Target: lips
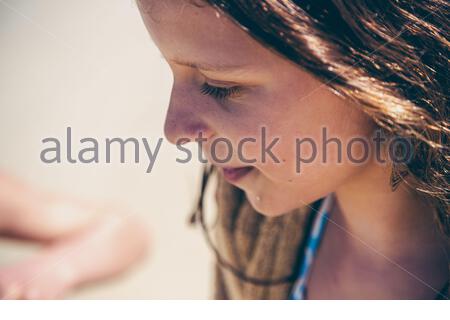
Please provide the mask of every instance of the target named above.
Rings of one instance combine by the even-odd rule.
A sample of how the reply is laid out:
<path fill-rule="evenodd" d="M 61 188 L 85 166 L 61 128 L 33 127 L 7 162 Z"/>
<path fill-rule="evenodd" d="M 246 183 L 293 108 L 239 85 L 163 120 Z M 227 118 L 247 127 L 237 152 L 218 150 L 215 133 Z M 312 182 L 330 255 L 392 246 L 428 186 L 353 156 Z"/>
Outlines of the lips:
<path fill-rule="evenodd" d="M 223 174 L 225 179 L 230 182 L 236 182 L 245 176 L 253 170 L 253 167 L 247 166 L 249 167 L 240 167 L 234 168 L 228 167 L 222 168 Z"/>

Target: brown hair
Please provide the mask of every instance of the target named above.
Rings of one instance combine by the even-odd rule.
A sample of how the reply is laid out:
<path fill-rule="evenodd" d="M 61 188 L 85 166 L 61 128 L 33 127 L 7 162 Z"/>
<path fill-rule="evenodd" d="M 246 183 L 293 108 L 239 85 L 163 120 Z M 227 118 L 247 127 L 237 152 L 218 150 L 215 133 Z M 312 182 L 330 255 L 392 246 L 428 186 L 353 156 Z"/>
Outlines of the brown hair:
<path fill-rule="evenodd" d="M 448 117 L 449 59 L 449 28 L 448 24 L 449 4 L 441 0 L 406 1 L 400 0 L 355 1 L 333 0 L 304 0 L 298 1 L 276 0 L 206 0 L 201 2 L 211 5 L 228 16 L 257 41 L 315 76 L 337 94 L 355 102 L 390 136 L 409 138 L 415 153 L 407 164 L 393 164 L 391 184 L 393 189 L 402 181 L 408 183 L 404 176 L 412 177 L 414 189 L 433 205 L 441 231 L 449 238 L 450 234 L 449 192 L 448 177 L 449 166 L 448 141 L 449 128 Z M 203 186 L 195 216 L 203 220 L 202 204 L 204 192 Z M 208 168 L 202 181 L 204 186 L 208 179 Z M 237 270 L 225 264 L 226 268 L 237 274 Z"/>

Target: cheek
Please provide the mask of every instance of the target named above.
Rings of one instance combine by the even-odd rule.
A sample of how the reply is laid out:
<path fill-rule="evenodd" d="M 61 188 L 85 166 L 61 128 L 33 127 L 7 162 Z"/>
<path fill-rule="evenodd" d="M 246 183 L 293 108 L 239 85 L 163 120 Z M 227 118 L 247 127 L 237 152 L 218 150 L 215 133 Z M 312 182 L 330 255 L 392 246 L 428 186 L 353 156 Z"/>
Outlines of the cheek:
<path fill-rule="evenodd" d="M 308 164 L 302 164 L 300 173 L 296 173 L 289 169 L 286 165 L 278 168 L 267 166 L 259 170 L 255 179 L 244 188 L 251 202 L 255 209 L 264 214 L 270 216 L 275 216 L 283 214 L 295 209 L 309 204 L 321 198 L 334 191 L 341 185 L 364 168 L 347 164 L 324 164 L 316 162 Z"/>
<path fill-rule="evenodd" d="M 298 172 L 299 161 L 307 162 L 308 166 L 314 167 L 318 159 L 323 159 L 331 163 L 336 163 L 338 159 L 338 147 L 333 143 L 324 143 L 329 139 L 342 141 L 342 146 L 340 154 L 343 163 L 347 161 L 346 143 L 356 137 L 368 137 L 373 129 L 369 117 L 359 110 L 357 106 L 350 105 L 324 88 L 315 89 L 313 94 L 296 96 L 283 94 L 284 91 L 271 93 L 261 96 L 250 106 L 245 106 L 239 112 L 239 116 L 230 115 L 225 121 L 227 125 L 223 126 L 223 133 L 232 138 L 234 150 L 238 150 L 238 143 L 242 143 L 242 158 L 249 159 L 257 159 L 256 163 L 252 164 L 270 179 L 281 182 L 291 180 Z M 360 153 L 361 145 L 356 143 L 352 149 L 355 157 Z M 273 148 L 269 148 L 275 139 L 278 139 Z M 254 141 L 244 141 L 244 139 L 254 139 Z"/>
<path fill-rule="evenodd" d="M 347 101 L 338 97 L 325 87 L 320 87 L 314 91 L 309 95 L 295 99 L 290 99 L 285 101 L 284 120 L 280 117 L 276 126 L 283 129 L 283 135 L 291 139 L 293 145 L 288 145 L 281 148 L 286 155 L 294 153 L 304 159 L 308 159 L 313 153 L 317 153 L 317 158 L 325 159 L 333 163 L 337 157 L 337 144 L 341 144 L 341 154 L 344 164 L 347 159 L 346 147 L 353 140 L 365 140 L 369 149 L 372 142 L 371 136 L 376 126 L 368 115 L 362 111 L 361 107 L 354 105 Z M 362 145 L 354 142 L 351 148 L 357 154 L 361 153 Z M 337 143 L 327 142 L 331 140 L 338 141 Z"/>
<path fill-rule="evenodd" d="M 359 110 L 357 106 L 351 105 L 327 91 L 318 93 L 304 99 L 299 105 L 284 99 L 283 113 L 271 116 L 270 131 L 281 139 L 274 150 L 281 163 L 277 164 L 270 162 L 257 164 L 259 175 L 255 183 L 246 190 L 250 200 L 257 210 L 267 215 L 278 215 L 312 202 L 334 191 L 350 177 L 361 171 L 370 160 L 363 164 L 352 162 L 348 155 L 349 150 L 353 158 L 360 158 L 361 154 L 368 152 L 370 155 L 372 147 L 370 138 L 375 126 L 367 115 Z M 368 142 L 367 146 L 356 143 L 349 149 L 348 142 L 355 138 L 362 138 Z M 341 143 L 340 150 L 336 143 L 327 143 L 331 138 L 338 139 Z M 254 201 L 255 195 L 259 197 L 261 201 Z M 311 159 L 313 152 L 315 156 Z"/>

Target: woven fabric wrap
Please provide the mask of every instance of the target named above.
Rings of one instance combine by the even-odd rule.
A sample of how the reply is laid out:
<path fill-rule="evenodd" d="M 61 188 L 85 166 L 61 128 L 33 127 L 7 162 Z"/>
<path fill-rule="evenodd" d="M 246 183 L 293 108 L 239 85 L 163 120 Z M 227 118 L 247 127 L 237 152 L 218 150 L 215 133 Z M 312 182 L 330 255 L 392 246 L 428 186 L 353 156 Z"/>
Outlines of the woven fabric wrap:
<path fill-rule="evenodd" d="M 244 192 L 226 182 L 219 173 L 218 177 L 218 183 L 215 195 L 218 209 L 218 222 L 215 228 L 212 228 L 218 249 L 225 260 L 233 265 L 250 277 L 267 280 L 274 280 L 291 276 L 291 280 L 285 283 L 267 286 L 250 283 L 241 279 L 228 270 L 218 265 L 215 266 L 215 284 L 214 299 L 288 299 L 294 283 L 299 261 L 299 255 L 304 237 L 304 230 L 312 210 L 306 206 L 279 217 L 273 218 L 264 217 L 253 209 L 246 198 Z"/>

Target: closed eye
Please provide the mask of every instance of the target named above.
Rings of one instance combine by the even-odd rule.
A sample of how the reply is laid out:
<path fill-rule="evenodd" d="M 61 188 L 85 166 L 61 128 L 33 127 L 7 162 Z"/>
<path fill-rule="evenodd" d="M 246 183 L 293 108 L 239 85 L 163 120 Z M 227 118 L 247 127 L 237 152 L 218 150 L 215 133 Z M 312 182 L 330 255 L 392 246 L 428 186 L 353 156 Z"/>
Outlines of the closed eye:
<path fill-rule="evenodd" d="M 231 87 L 221 87 L 213 86 L 207 83 L 204 83 L 201 88 L 201 93 L 205 95 L 211 96 L 220 101 L 224 100 L 231 97 L 234 97 L 240 94 L 242 90 L 242 88 L 237 86 Z"/>

